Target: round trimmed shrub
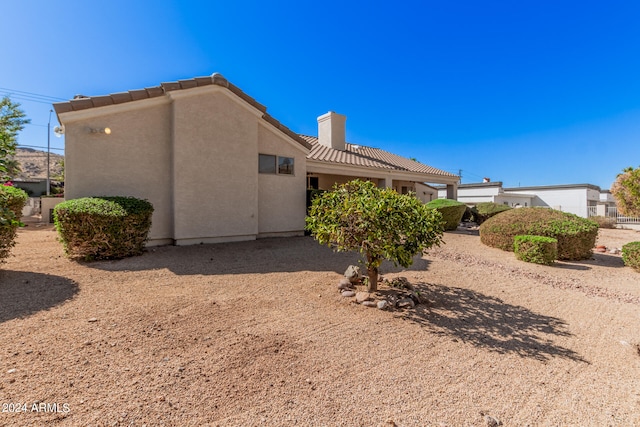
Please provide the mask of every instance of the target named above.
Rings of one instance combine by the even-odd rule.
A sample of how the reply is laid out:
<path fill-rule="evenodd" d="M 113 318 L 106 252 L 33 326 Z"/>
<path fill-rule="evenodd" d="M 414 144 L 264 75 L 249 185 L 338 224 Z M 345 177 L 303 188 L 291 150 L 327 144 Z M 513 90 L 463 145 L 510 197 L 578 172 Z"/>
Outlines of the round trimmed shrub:
<path fill-rule="evenodd" d="M 514 237 L 514 252 L 517 258 L 523 261 L 539 264 L 550 265 L 554 263 L 557 258 L 557 239 L 543 236 L 521 235 Z"/>
<path fill-rule="evenodd" d="M 498 214 L 513 209 L 507 205 L 490 202 L 482 202 L 471 208 L 471 211 L 477 224 L 480 225 L 488 219 Z"/>
<path fill-rule="evenodd" d="M 622 248 L 622 258 L 625 265 L 631 267 L 636 271 L 640 272 L 640 242 L 636 241 L 625 244 Z"/>
<path fill-rule="evenodd" d="M 54 216 L 55 226 L 66 253 L 70 258 L 87 260 L 112 259 L 118 259 L 142 254 L 151 226 L 153 207 L 148 201 L 130 197 L 119 197 L 91 197 L 69 200 L 59 204 L 54 209 Z"/>
<path fill-rule="evenodd" d="M 480 234 L 481 242 L 488 246 L 499 248 L 506 251 L 513 251 L 515 235 L 533 235 L 551 237 L 557 239 L 558 260 L 577 260 L 586 259 L 591 257 L 598 231 L 598 225 L 593 221 L 568 213 L 552 209 L 533 207 L 527 207 L 506 211 L 487 220 L 480 227 Z"/>
<path fill-rule="evenodd" d="M 447 231 L 456 230 L 462 219 L 467 207 L 464 203 L 449 199 L 436 199 L 426 203 L 426 206 L 432 209 L 435 209 L 441 213 L 445 223 L 444 230 Z"/>
<path fill-rule="evenodd" d="M 22 215 L 22 210 L 28 198 L 27 193 L 21 189 L 10 186 L 0 186 L 0 263 L 4 262 L 9 255 L 11 250 L 15 245 L 15 240 L 20 223 L 20 219 Z"/>

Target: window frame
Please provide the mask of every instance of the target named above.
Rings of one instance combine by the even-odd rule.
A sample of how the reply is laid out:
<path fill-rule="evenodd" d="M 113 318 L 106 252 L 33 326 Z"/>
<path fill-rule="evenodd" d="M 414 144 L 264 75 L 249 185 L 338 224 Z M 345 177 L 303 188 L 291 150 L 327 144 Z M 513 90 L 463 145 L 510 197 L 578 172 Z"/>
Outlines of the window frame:
<path fill-rule="evenodd" d="M 258 170 L 259 174 L 269 175 L 288 176 L 295 176 L 295 157 L 291 156 L 280 155 L 263 153 L 259 153 L 258 160 Z M 273 169 L 263 170 L 263 164 L 262 159 L 268 157 L 274 159 L 273 164 Z M 290 163 L 291 173 L 281 172 L 281 168 L 282 166 L 281 161 L 286 161 L 288 159 L 292 162 Z"/>

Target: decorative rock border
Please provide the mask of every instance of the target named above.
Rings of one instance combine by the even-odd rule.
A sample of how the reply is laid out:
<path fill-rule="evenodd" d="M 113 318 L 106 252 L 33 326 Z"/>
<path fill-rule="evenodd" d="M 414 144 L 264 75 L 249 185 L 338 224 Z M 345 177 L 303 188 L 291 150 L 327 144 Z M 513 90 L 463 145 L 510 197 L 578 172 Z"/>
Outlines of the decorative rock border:
<path fill-rule="evenodd" d="M 379 277 L 379 281 L 387 285 L 389 289 L 384 291 L 386 295 L 382 296 L 381 292 L 373 293 L 358 290 L 357 287 L 362 285 L 362 277 L 357 266 L 349 266 L 345 272 L 345 277 L 338 282 L 337 287 L 342 297 L 348 298 L 352 298 L 352 302 L 366 307 L 377 308 L 381 310 L 406 309 L 411 309 L 420 304 L 429 304 L 427 298 L 413 287 L 409 281 L 404 277 L 395 278 L 390 281 L 381 276 Z"/>

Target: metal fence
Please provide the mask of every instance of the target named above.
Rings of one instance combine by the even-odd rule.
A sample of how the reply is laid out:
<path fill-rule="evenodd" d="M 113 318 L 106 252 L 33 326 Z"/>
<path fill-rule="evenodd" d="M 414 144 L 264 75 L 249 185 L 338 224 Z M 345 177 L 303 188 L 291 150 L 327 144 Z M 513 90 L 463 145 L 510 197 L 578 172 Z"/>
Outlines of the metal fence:
<path fill-rule="evenodd" d="M 623 216 L 618 213 L 617 207 L 608 206 L 606 210 L 606 217 L 616 218 L 617 223 L 622 224 L 640 224 L 640 217 L 627 217 Z M 597 206 L 588 206 L 588 217 L 597 216 Z"/>

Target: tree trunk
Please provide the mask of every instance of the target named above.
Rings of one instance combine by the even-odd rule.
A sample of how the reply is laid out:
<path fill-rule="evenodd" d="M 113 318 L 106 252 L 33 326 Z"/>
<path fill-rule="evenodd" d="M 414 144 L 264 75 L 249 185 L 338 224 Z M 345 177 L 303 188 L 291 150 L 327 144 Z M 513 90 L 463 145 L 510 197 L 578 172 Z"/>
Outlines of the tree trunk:
<path fill-rule="evenodd" d="M 369 281 L 368 288 L 368 292 L 376 292 L 377 290 L 378 272 L 378 268 L 376 267 L 369 267 L 368 270 L 368 275 Z"/>

